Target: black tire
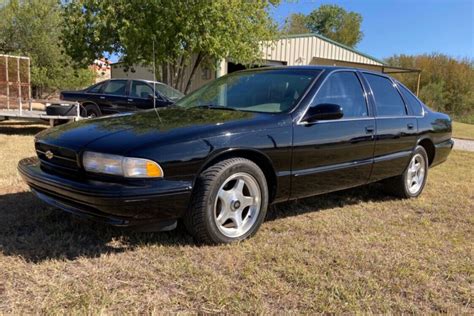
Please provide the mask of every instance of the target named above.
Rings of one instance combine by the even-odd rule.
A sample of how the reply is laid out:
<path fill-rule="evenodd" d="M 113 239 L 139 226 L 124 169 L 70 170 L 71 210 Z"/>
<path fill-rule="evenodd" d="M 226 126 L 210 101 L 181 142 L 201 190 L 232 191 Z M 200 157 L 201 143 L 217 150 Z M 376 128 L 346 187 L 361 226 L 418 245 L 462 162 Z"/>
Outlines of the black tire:
<path fill-rule="evenodd" d="M 264 174 L 260 168 L 250 160 L 242 158 L 233 158 L 221 161 L 203 171 L 198 177 L 188 210 L 183 219 L 186 228 L 198 242 L 209 244 L 229 243 L 243 240 L 255 234 L 264 220 L 267 210 L 269 196 L 267 182 Z M 226 181 L 237 175 L 250 175 L 254 184 L 258 183 L 261 204 L 258 213 L 252 220 L 253 223 L 248 230 L 240 236 L 232 237 L 227 236 L 222 232 L 217 223 L 215 207 L 217 204 L 217 195 Z M 250 220 L 250 217 L 245 217 L 246 221 Z"/>
<path fill-rule="evenodd" d="M 386 192 L 392 195 L 402 198 L 414 198 L 419 196 L 422 192 L 425 186 L 427 180 L 428 174 L 428 156 L 425 149 L 421 146 L 417 146 L 414 151 L 410 159 L 410 162 L 405 170 L 402 175 L 388 179 L 383 181 L 384 188 Z M 419 186 L 415 188 L 417 190 L 411 190 L 408 183 L 410 179 L 410 170 L 411 164 L 414 158 L 420 156 L 422 157 L 422 162 L 424 170 L 423 178 Z"/>
<path fill-rule="evenodd" d="M 86 115 L 87 117 L 91 117 L 93 118 L 102 116 L 99 108 L 94 104 L 87 104 L 88 105 L 85 105 Z"/>

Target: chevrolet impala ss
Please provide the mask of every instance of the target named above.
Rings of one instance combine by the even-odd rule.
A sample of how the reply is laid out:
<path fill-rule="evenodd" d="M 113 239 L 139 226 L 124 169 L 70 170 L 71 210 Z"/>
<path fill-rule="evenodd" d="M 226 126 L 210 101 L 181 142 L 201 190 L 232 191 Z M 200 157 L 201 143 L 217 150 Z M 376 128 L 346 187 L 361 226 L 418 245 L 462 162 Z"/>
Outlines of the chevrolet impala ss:
<path fill-rule="evenodd" d="M 197 241 L 208 243 L 227 243 L 242 240 L 256 233 L 265 218 L 269 204 L 335 191 L 379 181 L 383 183 L 387 191 L 402 198 L 415 198 L 421 194 L 427 181 L 428 170 L 446 160 L 452 148 L 451 119 L 447 115 L 435 112 L 427 107 L 402 84 L 383 74 L 359 69 L 335 67 L 304 66 L 266 68 L 236 72 L 220 78 L 183 98 L 170 107 L 81 121 L 46 130 L 35 137 L 36 157 L 20 160 L 18 168 L 23 178 L 39 198 L 56 207 L 79 216 L 119 226 L 128 226 L 149 230 L 171 230 L 180 219 Z"/>

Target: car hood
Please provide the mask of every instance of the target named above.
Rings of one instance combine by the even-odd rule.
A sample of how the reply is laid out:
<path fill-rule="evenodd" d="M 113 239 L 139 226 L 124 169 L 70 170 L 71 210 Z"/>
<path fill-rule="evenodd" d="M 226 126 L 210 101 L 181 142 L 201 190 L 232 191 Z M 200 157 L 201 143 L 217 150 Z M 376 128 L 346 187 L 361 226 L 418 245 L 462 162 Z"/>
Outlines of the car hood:
<path fill-rule="evenodd" d="M 268 125 L 277 114 L 265 114 L 215 109 L 197 108 L 186 109 L 178 107 L 170 107 L 157 110 L 152 110 L 128 114 L 117 115 L 95 119 L 84 120 L 59 126 L 45 131 L 37 135 L 37 141 L 78 150 L 85 148 L 97 151 L 118 154 L 123 154 L 134 149 L 148 144 L 165 143 L 180 141 L 189 141 L 196 138 L 212 137 L 227 132 L 237 133 L 254 129 L 263 128 L 263 125 Z"/>

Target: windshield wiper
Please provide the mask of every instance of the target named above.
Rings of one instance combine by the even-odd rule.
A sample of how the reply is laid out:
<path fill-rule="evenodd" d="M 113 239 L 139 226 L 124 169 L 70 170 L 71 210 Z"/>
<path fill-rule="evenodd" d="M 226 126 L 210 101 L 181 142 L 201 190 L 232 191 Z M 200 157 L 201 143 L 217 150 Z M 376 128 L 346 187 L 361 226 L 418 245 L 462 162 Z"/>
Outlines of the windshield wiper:
<path fill-rule="evenodd" d="M 214 109 L 227 110 L 232 111 L 236 111 L 236 109 L 234 108 L 224 106 L 213 104 L 202 104 L 204 105 L 199 105 L 192 107 L 195 108 L 199 108 Z"/>

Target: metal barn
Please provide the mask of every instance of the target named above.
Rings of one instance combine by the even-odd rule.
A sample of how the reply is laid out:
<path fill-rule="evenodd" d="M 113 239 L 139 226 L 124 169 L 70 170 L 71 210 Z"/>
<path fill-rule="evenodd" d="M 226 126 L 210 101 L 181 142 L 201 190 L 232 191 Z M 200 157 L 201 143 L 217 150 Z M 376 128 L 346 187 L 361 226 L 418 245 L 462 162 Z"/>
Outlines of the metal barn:
<path fill-rule="evenodd" d="M 385 73 L 401 73 L 414 72 L 419 74 L 421 71 L 414 69 L 403 69 L 386 65 L 383 61 L 354 49 L 317 34 L 308 34 L 290 35 L 282 37 L 275 41 L 261 42 L 261 60 L 259 64 L 254 66 L 268 66 L 285 65 L 289 66 L 300 65 L 324 65 L 345 66 L 368 69 Z M 226 74 L 247 68 L 246 66 L 236 62 L 230 58 L 217 61 L 216 70 L 200 67 L 197 70 L 191 86 L 191 91 L 195 90 L 208 82 Z M 111 78 L 131 78 L 153 80 L 153 72 L 150 67 L 138 65 L 128 67 L 120 63 L 112 64 Z M 185 69 L 184 75 L 189 77 L 190 69 Z"/>

